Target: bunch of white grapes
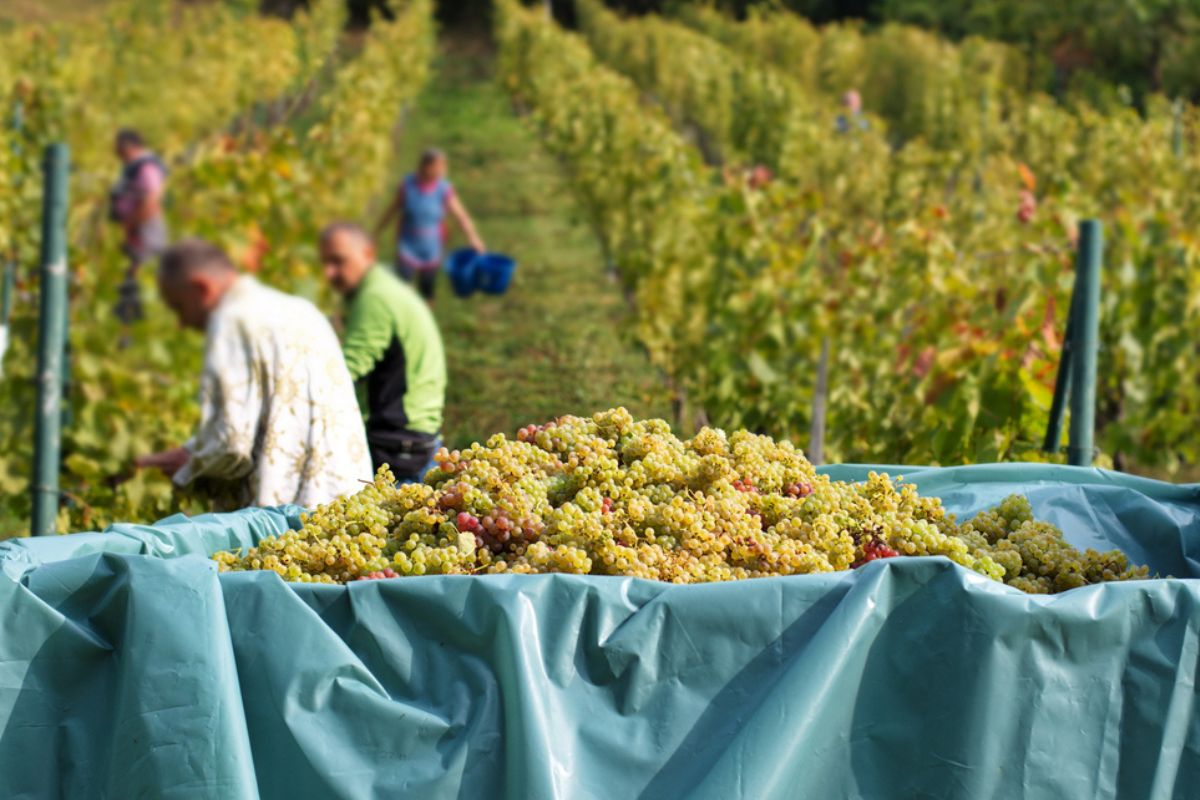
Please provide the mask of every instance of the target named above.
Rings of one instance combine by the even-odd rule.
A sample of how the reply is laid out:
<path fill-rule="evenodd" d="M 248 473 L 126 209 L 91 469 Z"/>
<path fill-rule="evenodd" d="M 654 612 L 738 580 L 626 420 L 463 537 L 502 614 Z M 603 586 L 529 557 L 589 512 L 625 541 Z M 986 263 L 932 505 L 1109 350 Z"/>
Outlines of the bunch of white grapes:
<path fill-rule="evenodd" d="M 213 555 L 223 570 L 268 569 L 291 581 L 335 583 L 397 575 L 560 572 L 627 576 L 686 583 L 846 570 L 878 558 L 938 555 L 1027 592 L 1049 593 L 1103 581 L 1146 577 L 1146 567 L 1130 567 L 1121 552 L 1081 552 L 1067 543 L 1057 527 L 1033 520 L 1028 500 L 1016 495 L 960 526 L 936 498 L 919 496 L 914 486 L 873 473 L 862 483 L 839 482 L 820 475 L 793 444 L 742 431 L 729 435 L 708 427 L 686 442 L 677 438 L 663 420 L 636 420 L 622 407 L 584 418 L 571 416 L 521 429 L 514 440 L 499 434 L 464 450 L 440 451 L 424 483 L 397 486 L 386 466 L 364 490 L 320 507 L 304 518 L 302 528 L 265 539 L 245 553 L 223 552 Z"/>

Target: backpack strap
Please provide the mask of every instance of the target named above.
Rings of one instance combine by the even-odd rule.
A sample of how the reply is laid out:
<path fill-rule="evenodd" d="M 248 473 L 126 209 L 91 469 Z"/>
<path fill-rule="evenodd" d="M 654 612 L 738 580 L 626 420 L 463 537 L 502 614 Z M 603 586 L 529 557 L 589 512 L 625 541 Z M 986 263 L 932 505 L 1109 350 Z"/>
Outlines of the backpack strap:
<path fill-rule="evenodd" d="M 148 164 L 153 164 L 161 171 L 164 177 L 169 174 L 169 170 L 159 157 L 155 153 L 150 153 L 131 162 L 124 167 L 123 179 L 128 182 L 132 182 L 140 172 L 142 168 Z"/>

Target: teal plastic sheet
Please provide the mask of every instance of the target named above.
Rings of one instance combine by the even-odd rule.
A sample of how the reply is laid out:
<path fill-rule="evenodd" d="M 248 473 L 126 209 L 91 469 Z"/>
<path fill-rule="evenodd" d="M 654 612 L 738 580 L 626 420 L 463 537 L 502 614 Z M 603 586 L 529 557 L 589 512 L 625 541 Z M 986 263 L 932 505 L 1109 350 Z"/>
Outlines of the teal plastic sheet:
<path fill-rule="evenodd" d="M 204 553 L 247 543 L 296 523 L 298 509 L 256 510 L 0 545 L 0 798 L 797 798 L 1194 798 L 1200 795 L 1200 716 L 1197 699 L 1200 633 L 1200 489 L 1064 467 L 1010 465 L 943 469 L 893 469 L 964 516 L 1019 491 L 1079 545 L 1117 546 L 1171 578 L 1083 588 L 1053 597 L 1029 597 L 937 558 L 880 560 L 851 572 L 679 587 L 631 579 L 570 576 L 448 576 L 360 582 L 346 587 L 288 585 L 269 573 L 218 574 Z M 838 466 L 828 472 L 857 480 L 867 468 Z"/>

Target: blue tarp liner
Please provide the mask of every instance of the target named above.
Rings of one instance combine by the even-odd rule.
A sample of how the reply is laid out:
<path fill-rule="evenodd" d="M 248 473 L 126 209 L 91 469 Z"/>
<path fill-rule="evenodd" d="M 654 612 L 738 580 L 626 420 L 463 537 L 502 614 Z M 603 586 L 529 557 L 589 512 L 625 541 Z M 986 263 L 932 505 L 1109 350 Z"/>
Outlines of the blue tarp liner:
<path fill-rule="evenodd" d="M 1007 465 L 943 469 L 893 469 L 966 515 L 1021 491 L 1077 545 L 1115 546 L 1171 578 L 1083 588 L 1050 598 L 1024 595 L 940 559 L 887 559 L 851 572 L 679 587 L 631 579 L 567 576 L 448 576 L 360 582 L 347 587 L 288 585 L 269 572 L 219 575 L 204 553 L 248 543 L 295 523 L 298 509 L 256 510 L 0 545 L 0 797 L 66 798 L 480 798 L 1195 798 L 1200 796 L 1200 714 L 1196 703 L 1200 651 L 1200 486 L 1175 486 L 1099 471 L 1050 466 Z M 867 468 L 830 467 L 836 478 L 861 479 Z"/>

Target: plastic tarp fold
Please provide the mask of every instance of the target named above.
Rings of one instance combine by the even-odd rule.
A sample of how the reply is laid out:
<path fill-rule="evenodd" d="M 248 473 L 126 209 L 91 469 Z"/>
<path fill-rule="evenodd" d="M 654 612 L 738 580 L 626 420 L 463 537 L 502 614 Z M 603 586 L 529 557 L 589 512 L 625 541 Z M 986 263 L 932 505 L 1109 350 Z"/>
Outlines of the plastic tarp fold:
<path fill-rule="evenodd" d="M 429 798 L 851 798 L 1192 798 L 1200 796 L 1200 717 L 1196 698 L 1200 652 L 1200 489 L 1066 467 L 1006 465 L 942 469 L 893 469 L 964 517 L 1018 491 L 1079 546 L 1116 546 L 1170 578 L 1088 587 L 1048 598 L 1024 595 L 938 558 L 889 558 L 850 572 L 690 586 L 586 576 L 447 576 L 359 582 L 346 587 L 287 585 L 271 572 L 218 574 L 206 553 L 248 543 L 297 523 L 298 509 L 259 509 L 0 545 L 0 797 Z M 867 467 L 837 466 L 827 471 L 842 479 L 862 479 Z"/>

